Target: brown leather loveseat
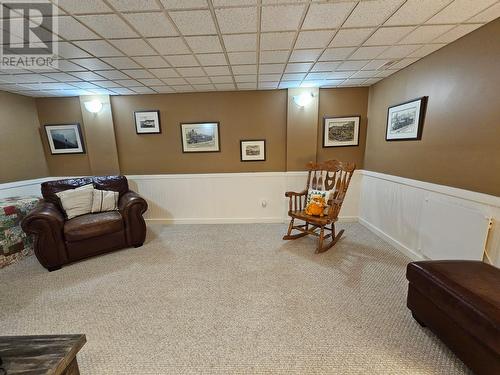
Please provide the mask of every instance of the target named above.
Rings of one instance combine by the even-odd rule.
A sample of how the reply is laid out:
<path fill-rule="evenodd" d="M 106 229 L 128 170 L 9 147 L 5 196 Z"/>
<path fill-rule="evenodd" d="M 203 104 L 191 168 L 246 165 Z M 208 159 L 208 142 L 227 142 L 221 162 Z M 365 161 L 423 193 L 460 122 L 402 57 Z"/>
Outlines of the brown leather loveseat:
<path fill-rule="evenodd" d="M 125 176 L 101 176 L 76 178 L 52 181 L 42 183 L 41 189 L 44 200 L 31 212 L 24 219 L 22 223 L 22 229 L 27 233 L 34 235 L 34 251 L 40 263 L 50 271 L 60 269 L 62 265 L 96 255 L 131 246 L 138 247 L 142 246 L 146 235 L 146 226 L 142 215 L 147 209 L 147 202 L 137 194 L 129 189 L 127 180 Z M 96 189 L 115 191 L 119 192 L 118 211 L 110 211 L 83 215 L 67 220 L 59 199 L 56 193 L 69 189 L 73 189 L 88 184 L 93 184 Z"/>

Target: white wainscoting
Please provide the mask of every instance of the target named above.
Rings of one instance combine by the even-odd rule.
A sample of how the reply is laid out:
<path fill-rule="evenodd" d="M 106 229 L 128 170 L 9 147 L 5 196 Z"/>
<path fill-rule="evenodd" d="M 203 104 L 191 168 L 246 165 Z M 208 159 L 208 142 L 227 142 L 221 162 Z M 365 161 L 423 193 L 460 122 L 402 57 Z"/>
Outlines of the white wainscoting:
<path fill-rule="evenodd" d="M 461 236 L 470 235 L 470 222 L 474 217 L 481 222 L 477 223 L 478 231 L 485 229 L 488 224 L 488 220 L 492 219 L 492 227 L 489 234 L 487 251 L 493 264 L 500 266 L 500 197 L 493 196 L 445 186 L 368 171 L 360 171 L 362 176 L 359 212 L 359 222 L 367 227 L 413 259 L 422 259 L 426 258 L 437 259 L 439 255 L 422 249 L 422 244 L 426 244 L 429 236 L 449 236 L 453 226 L 437 224 L 430 228 L 426 221 L 434 218 L 424 217 L 431 212 L 435 212 L 436 207 L 447 211 L 437 213 L 440 217 L 447 218 L 455 224 L 454 234 L 457 238 Z M 486 240 L 476 233 L 477 239 L 474 244 L 469 243 L 467 248 L 453 237 L 456 252 L 449 257 L 465 258 L 463 257 L 476 258 L 479 249 L 480 253 Z M 435 205 L 434 210 L 430 211 L 424 209 L 425 205 L 433 202 L 442 202 L 447 204 Z"/>
<path fill-rule="evenodd" d="M 41 196 L 40 185 L 41 183 L 56 178 L 46 177 L 42 178 L 27 180 L 13 182 L 0 184 L 0 199 L 2 198 L 18 196 Z"/>

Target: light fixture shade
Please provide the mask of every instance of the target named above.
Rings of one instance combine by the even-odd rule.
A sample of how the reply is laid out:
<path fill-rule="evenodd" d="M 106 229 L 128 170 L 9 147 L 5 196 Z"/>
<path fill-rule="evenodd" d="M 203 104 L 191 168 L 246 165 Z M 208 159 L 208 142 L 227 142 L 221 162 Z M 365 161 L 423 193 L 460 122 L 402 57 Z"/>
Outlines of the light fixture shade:
<path fill-rule="evenodd" d="M 84 102 L 84 107 L 85 105 L 86 110 L 92 113 L 96 113 L 100 112 L 103 106 L 101 102 L 100 101 L 95 99 L 90 101 Z"/>
<path fill-rule="evenodd" d="M 298 95 L 294 96 L 293 95 L 293 100 L 296 105 L 300 107 L 303 107 L 307 105 L 311 102 L 313 98 L 313 94 L 310 92 L 304 92 Z"/>

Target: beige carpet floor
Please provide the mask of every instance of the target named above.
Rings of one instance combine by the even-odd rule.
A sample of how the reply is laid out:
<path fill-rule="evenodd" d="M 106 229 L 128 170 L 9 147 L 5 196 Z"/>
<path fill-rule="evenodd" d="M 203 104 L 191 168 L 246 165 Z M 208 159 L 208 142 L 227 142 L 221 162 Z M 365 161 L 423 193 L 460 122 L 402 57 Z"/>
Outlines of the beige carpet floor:
<path fill-rule="evenodd" d="M 146 245 L 141 248 L 124 250 L 80 262 L 51 273 L 42 268 L 33 257 L 0 271 L 0 335 L 86 333 L 88 342 L 78 356 L 82 374 L 394 374 L 460 374 L 469 373 L 462 363 L 433 335 L 414 321 L 405 305 L 406 290 L 405 267 L 409 260 L 359 224 L 342 224 L 347 234 L 332 250 L 321 255 L 314 255 L 315 240 L 309 237 L 289 242 L 280 240 L 286 226 L 278 224 L 204 225 L 150 226 Z"/>

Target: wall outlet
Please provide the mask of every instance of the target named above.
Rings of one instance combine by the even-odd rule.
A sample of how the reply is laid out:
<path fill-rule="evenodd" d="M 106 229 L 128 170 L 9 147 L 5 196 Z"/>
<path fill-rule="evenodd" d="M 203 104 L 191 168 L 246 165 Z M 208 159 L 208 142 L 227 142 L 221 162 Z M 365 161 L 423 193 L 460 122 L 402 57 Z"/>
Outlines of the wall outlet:
<path fill-rule="evenodd" d="M 266 208 L 268 203 L 267 201 L 268 200 L 262 199 L 260 203 L 262 207 L 262 208 Z"/>

